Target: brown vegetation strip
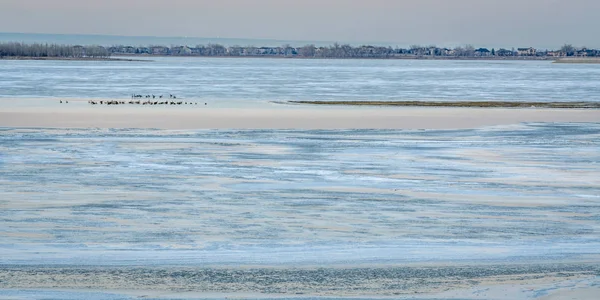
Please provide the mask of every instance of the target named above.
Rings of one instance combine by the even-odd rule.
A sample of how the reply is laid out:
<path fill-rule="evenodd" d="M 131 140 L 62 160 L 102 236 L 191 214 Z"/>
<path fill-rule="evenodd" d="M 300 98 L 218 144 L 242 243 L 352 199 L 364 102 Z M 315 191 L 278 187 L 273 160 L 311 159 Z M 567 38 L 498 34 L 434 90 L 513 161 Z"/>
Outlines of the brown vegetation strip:
<path fill-rule="evenodd" d="M 462 107 L 485 108 L 556 108 L 565 109 L 600 108 L 600 102 L 518 102 L 496 101 L 461 101 L 457 102 L 427 101 L 290 101 L 287 103 L 300 104 L 323 105 L 336 105 L 359 106 L 393 106 L 416 107 Z"/>
<path fill-rule="evenodd" d="M 554 63 L 574 64 L 600 64 L 600 58 L 591 58 L 587 59 L 583 58 L 560 58 L 562 59 L 555 60 Z"/>

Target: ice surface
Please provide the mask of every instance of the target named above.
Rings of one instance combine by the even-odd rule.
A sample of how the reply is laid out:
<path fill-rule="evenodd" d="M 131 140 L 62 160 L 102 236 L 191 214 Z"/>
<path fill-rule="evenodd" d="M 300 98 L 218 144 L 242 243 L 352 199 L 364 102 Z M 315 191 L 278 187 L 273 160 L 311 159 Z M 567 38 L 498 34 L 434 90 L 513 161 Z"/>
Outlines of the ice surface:
<path fill-rule="evenodd" d="M 468 130 L 342 130 L 226 130 L 180 131 L 121 129 L 0 129 L 0 264 L 173 265 L 330 265 L 465 261 L 553 261 L 600 254 L 600 126 L 596 124 L 531 124 Z"/>
<path fill-rule="evenodd" d="M 311 60 L 192 58 L 153 58 L 153 62 L 23 61 L 0 61 L 0 97 L 8 98 L 21 97 L 128 98 L 132 93 L 163 95 L 174 94 L 181 98 L 207 99 L 217 101 L 234 99 L 246 101 L 299 100 L 497 100 L 512 101 L 600 101 L 600 69 L 593 65 L 575 64 L 553 64 L 548 61 L 541 62 L 529 61 L 365 60 Z"/>

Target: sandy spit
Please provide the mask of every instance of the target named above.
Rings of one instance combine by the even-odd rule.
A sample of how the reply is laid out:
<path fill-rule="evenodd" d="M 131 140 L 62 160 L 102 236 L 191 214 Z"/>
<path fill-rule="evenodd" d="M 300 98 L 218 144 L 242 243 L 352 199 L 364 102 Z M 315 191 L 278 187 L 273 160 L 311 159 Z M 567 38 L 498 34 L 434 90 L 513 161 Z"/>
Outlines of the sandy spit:
<path fill-rule="evenodd" d="M 171 129 L 458 129 L 500 125 L 507 125 L 525 122 L 600 122 L 600 110 L 586 109 L 541 109 L 529 108 L 525 109 L 481 108 L 420 108 L 388 107 L 334 108 L 277 106 L 273 107 L 243 108 L 221 108 L 193 107 L 189 108 L 153 107 L 145 107 L 124 105 L 116 107 L 94 106 L 82 103 L 56 107 L 0 106 L 0 127 L 90 128 L 148 128 Z"/>

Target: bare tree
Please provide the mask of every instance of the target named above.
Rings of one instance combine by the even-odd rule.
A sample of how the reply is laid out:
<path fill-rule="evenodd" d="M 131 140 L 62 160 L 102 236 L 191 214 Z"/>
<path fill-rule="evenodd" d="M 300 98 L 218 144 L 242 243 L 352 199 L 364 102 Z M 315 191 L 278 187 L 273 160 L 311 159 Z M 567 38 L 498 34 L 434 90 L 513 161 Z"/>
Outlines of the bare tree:
<path fill-rule="evenodd" d="M 216 56 L 272 56 L 318 58 L 388 58 L 411 55 L 420 56 L 428 55 L 445 56 L 474 57 L 477 51 L 474 46 L 469 44 L 456 47 L 452 51 L 432 45 L 425 46 L 413 45 L 408 49 L 377 46 L 369 45 L 353 46 L 346 44 L 335 43 L 328 47 L 316 47 L 312 44 L 296 48 L 288 44 L 277 47 L 232 46 L 227 48 L 220 44 L 198 45 L 194 48 L 173 45 L 170 47 L 158 46 L 138 47 L 115 45 L 107 48 L 97 45 L 82 46 L 78 45 L 42 44 L 41 43 L 25 44 L 16 42 L 0 42 L 0 57 L 13 56 L 40 57 L 95 58 L 108 58 L 112 53 L 177 55 Z M 577 54 L 581 51 L 569 44 L 566 44 L 560 48 L 561 55 L 572 56 Z M 517 54 L 513 47 L 512 51 L 501 48 L 497 50 L 492 49 L 492 56 L 513 56 Z M 600 50 L 583 48 L 581 52 L 588 56 L 600 56 Z M 540 56 L 545 52 L 540 51 Z"/>
<path fill-rule="evenodd" d="M 301 46 L 298 50 L 299 55 L 303 56 L 304 57 L 314 57 L 316 52 L 316 48 L 314 44 L 309 44 L 311 45 L 306 45 L 302 47 Z"/>
<path fill-rule="evenodd" d="M 576 49 L 570 44 L 565 44 L 561 47 L 560 52 L 565 56 L 573 56 L 575 53 Z"/>
<path fill-rule="evenodd" d="M 464 56 L 471 57 L 475 55 L 475 47 L 473 45 L 469 44 L 468 44 L 464 46 Z"/>
<path fill-rule="evenodd" d="M 415 45 L 417 44 L 410 46 L 410 52 L 415 55 L 420 56 L 424 55 L 424 47 L 420 45 Z"/>
<path fill-rule="evenodd" d="M 86 56 L 94 58 L 107 58 L 110 56 L 110 52 L 106 48 L 99 46 L 87 46 L 89 47 L 67 45 L 49 44 L 43 44 L 35 43 L 31 44 L 13 43 L 0 43 L 0 56 L 27 57 L 51 57 L 74 58 L 80 58 Z"/>

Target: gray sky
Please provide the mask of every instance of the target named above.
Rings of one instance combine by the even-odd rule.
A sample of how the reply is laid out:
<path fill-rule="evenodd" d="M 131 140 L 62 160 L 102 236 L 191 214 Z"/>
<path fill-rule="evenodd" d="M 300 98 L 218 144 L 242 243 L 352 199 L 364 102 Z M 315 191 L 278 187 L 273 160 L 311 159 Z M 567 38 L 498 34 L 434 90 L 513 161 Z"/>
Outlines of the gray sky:
<path fill-rule="evenodd" d="M 559 47 L 566 42 L 579 46 L 600 47 L 600 0 L 359 0 L 129 0 L 0 0 L 0 30 L 5 32 L 102 34 L 117 35 L 220 37 L 227 38 L 253 38 L 289 40 L 318 40 L 348 42 L 384 42 L 401 45 L 420 44 L 435 44 L 449 46 L 467 43 L 490 47 Z"/>

